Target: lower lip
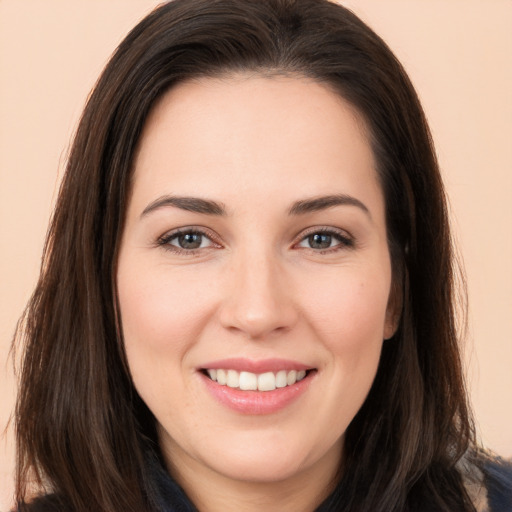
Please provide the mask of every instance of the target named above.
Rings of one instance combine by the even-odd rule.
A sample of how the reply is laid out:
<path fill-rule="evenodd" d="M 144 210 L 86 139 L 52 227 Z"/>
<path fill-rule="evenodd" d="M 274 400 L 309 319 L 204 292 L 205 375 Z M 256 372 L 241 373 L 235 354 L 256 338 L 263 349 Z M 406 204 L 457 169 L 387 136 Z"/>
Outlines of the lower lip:
<path fill-rule="evenodd" d="M 208 390 L 215 399 L 223 405 L 241 414 L 254 415 L 262 415 L 275 413 L 285 408 L 294 402 L 302 395 L 306 392 L 316 372 L 309 372 L 306 377 L 292 385 L 270 391 L 243 391 L 237 388 L 231 388 L 225 385 L 220 385 L 202 373 L 200 374 Z"/>

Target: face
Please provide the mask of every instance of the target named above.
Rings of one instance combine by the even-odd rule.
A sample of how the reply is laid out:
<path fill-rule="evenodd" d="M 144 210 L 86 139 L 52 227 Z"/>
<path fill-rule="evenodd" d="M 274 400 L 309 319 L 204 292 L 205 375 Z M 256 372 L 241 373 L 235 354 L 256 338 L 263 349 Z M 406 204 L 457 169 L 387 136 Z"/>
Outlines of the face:
<path fill-rule="evenodd" d="M 172 472 L 178 475 L 186 468 L 194 468 L 195 474 L 217 474 L 224 478 L 256 482 L 285 481 L 305 472 L 331 477 L 340 464 L 345 430 L 365 400 L 376 373 L 383 340 L 393 335 L 393 316 L 388 305 L 391 286 L 391 267 L 386 233 L 384 201 L 363 122 L 353 108 L 325 86 L 307 79 L 235 76 L 184 83 L 170 90 L 158 103 L 147 121 L 135 160 L 134 181 L 120 250 L 117 281 L 126 355 L 135 387 L 157 420 L 161 446 Z"/>

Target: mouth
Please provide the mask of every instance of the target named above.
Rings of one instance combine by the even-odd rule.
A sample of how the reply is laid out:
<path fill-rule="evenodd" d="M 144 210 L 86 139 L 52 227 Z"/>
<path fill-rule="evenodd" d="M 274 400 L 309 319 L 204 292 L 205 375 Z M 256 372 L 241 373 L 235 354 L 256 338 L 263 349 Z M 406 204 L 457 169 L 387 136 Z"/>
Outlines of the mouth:
<path fill-rule="evenodd" d="M 200 370 L 204 375 L 221 386 L 225 386 L 234 389 L 238 389 L 244 391 L 254 391 L 267 392 L 292 386 L 301 381 L 317 370 L 312 369 L 290 370 L 279 370 L 275 372 L 269 371 L 261 373 L 255 373 L 247 371 L 238 371 L 234 369 L 210 368 Z"/>
<path fill-rule="evenodd" d="M 280 359 L 270 359 L 257 361 L 240 358 L 206 363 L 198 372 L 208 394 L 220 404 L 240 414 L 257 415 L 273 414 L 286 409 L 293 403 L 299 401 L 301 396 L 306 395 L 318 372 L 317 368 L 310 367 L 302 363 Z"/>

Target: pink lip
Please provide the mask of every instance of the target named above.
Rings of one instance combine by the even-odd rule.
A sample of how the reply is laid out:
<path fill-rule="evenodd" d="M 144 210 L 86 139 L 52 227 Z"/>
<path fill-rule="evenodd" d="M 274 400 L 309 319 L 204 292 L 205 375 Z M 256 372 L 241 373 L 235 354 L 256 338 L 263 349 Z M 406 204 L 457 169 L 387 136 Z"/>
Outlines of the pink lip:
<path fill-rule="evenodd" d="M 199 375 L 206 388 L 216 401 L 236 412 L 249 415 L 262 415 L 275 413 L 286 408 L 294 402 L 307 391 L 317 372 L 313 371 L 309 372 L 304 379 L 292 385 L 270 391 L 245 391 L 219 384 L 211 379 L 200 370 Z M 247 371 L 258 374 L 270 371 L 275 372 L 282 370 L 308 370 L 312 367 L 293 361 L 278 359 L 255 361 L 240 358 L 234 359 L 219 360 L 205 364 L 202 369 L 233 369 L 239 371 Z"/>
<path fill-rule="evenodd" d="M 267 372 L 277 372 L 281 370 L 289 371 L 294 370 L 298 371 L 312 369 L 312 367 L 292 360 L 278 359 L 252 360 L 244 358 L 228 358 L 230 359 L 217 360 L 205 363 L 200 369 L 232 369 L 239 372 L 244 371 L 259 374 Z"/>

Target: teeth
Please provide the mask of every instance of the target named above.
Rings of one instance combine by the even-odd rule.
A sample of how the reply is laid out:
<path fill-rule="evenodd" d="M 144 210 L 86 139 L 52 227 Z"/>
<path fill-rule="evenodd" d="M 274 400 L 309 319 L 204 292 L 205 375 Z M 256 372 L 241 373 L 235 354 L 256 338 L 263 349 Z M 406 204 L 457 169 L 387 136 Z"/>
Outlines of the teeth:
<path fill-rule="evenodd" d="M 296 382 L 297 378 L 297 373 L 294 369 L 287 374 L 287 384 L 290 385 L 291 385 Z"/>
<path fill-rule="evenodd" d="M 257 388 L 257 375 L 249 372 L 240 372 L 239 386 L 241 390 L 256 390 Z"/>
<path fill-rule="evenodd" d="M 238 372 L 234 371 L 236 370 L 228 370 L 227 373 L 227 377 L 226 382 L 227 386 L 234 388 L 238 388 L 239 386 L 239 380 L 240 380 Z"/>
<path fill-rule="evenodd" d="M 207 373 L 211 379 L 221 385 L 226 385 L 232 388 L 238 388 L 242 390 L 249 390 L 270 391 L 292 385 L 301 380 L 306 376 L 306 371 L 302 370 L 298 371 L 294 370 L 289 371 L 281 370 L 276 373 L 268 372 L 261 374 L 256 374 L 244 371 L 240 372 L 232 369 L 207 369 Z"/>
<path fill-rule="evenodd" d="M 276 389 L 276 377 L 273 372 L 269 372 L 258 375 L 258 391 L 270 391 Z"/>
<path fill-rule="evenodd" d="M 218 369 L 217 372 L 217 382 L 222 385 L 226 385 L 227 383 L 227 376 L 226 371 L 222 369 Z"/>
<path fill-rule="evenodd" d="M 276 388 L 280 388 L 288 386 L 287 385 L 287 372 L 284 370 L 280 370 L 282 371 L 277 372 L 275 382 Z"/>

